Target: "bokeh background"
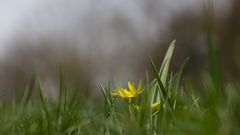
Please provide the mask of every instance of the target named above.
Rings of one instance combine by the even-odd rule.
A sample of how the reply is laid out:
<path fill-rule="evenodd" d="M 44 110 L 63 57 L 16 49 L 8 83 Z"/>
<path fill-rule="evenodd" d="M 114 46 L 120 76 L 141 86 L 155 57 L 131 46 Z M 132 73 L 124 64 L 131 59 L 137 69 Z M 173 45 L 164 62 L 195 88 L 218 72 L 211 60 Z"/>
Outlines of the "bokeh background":
<path fill-rule="evenodd" d="M 99 83 L 105 84 L 109 81 L 117 86 L 124 84 L 129 80 L 134 81 L 138 81 L 145 78 L 147 73 L 151 74 L 148 60 L 148 56 L 152 57 L 157 65 L 160 65 L 167 47 L 172 40 L 176 39 L 176 48 L 171 67 L 171 71 L 176 71 L 186 58 L 191 57 L 186 67 L 184 74 L 197 82 L 203 73 L 208 70 L 208 64 L 206 16 L 206 7 L 211 9 L 211 21 L 213 25 L 213 32 L 214 42 L 219 55 L 221 72 L 224 79 L 238 79 L 240 74 L 240 1 L 236 0 L 140 0 L 40 0 L 24 0 L 20 1 L 16 0 L 0 0 L 0 89 L 1 97 L 5 99 L 22 94 L 29 84 L 35 70 L 43 88 L 44 94 L 56 98 L 58 94 L 59 69 L 59 65 L 63 64 L 64 76 L 66 83 L 74 89 L 79 90 L 84 90 L 94 95 L 99 94 Z"/>

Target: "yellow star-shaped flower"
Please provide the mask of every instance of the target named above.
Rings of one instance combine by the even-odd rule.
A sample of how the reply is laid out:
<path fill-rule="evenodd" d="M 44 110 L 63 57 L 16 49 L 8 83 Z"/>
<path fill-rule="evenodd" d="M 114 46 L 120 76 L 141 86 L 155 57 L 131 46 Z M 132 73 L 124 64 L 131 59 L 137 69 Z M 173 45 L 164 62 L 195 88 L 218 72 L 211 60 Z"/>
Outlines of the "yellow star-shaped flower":
<path fill-rule="evenodd" d="M 142 81 L 140 81 L 138 85 L 137 89 L 133 86 L 135 85 L 130 82 L 128 82 L 128 89 L 122 88 L 118 88 L 111 93 L 114 97 L 115 96 L 123 98 L 131 98 L 136 97 L 143 92 L 143 88 L 142 90 L 141 87 Z"/>

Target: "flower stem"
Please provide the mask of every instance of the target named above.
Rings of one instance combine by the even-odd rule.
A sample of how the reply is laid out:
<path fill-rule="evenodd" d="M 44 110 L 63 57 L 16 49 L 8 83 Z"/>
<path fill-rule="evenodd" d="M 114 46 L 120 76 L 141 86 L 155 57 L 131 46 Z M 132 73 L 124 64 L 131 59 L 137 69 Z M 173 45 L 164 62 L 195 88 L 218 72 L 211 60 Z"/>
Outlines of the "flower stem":
<path fill-rule="evenodd" d="M 131 105 L 131 97 L 128 101 L 128 105 L 129 113 L 132 114 Z"/>

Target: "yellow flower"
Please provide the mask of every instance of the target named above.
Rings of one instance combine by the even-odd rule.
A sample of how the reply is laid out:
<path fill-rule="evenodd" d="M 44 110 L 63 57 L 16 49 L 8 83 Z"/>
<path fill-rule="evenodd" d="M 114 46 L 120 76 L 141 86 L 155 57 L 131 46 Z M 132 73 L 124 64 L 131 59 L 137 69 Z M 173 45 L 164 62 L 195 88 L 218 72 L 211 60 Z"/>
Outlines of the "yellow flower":
<path fill-rule="evenodd" d="M 154 103 L 153 103 L 151 107 L 153 108 L 151 109 L 155 111 L 158 110 L 160 107 L 160 102 L 161 104 L 160 100 L 156 102 Z"/>
<path fill-rule="evenodd" d="M 137 105 L 133 105 L 134 109 L 136 109 L 136 111 L 141 112 L 141 107 Z"/>
<path fill-rule="evenodd" d="M 144 91 L 140 89 L 142 88 L 141 87 L 142 81 L 140 81 L 137 89 L 133 86 L 135 85 L 130 82 L 128 82 L 128 89 L 122 88 L 118 88 L 111 93 L 113 96 L 117 96 L 123 98 L 129 98 L 136 97 Z"/>
<path fill-rule="evenodd" d="M 123 91 L 128 91 L 126 89 L 122 88 L 118 88 L 111 93 L 113 97 L 114 96 L 117 96 L 123 98 L 126 96 L 124 95 Z"/>
<path fill-rule="evenodd" d="M 151 105 L 151 107 L 153 111 L 154 112 L 158 111 L 160 107 L 160 103 L 162 102 L 158 101 L 154 103 Z M 136 111 L 141 112 L 142 108 L 141 107 L 137 105 L 133 105 L 134 109 L 136 109 Z"/>

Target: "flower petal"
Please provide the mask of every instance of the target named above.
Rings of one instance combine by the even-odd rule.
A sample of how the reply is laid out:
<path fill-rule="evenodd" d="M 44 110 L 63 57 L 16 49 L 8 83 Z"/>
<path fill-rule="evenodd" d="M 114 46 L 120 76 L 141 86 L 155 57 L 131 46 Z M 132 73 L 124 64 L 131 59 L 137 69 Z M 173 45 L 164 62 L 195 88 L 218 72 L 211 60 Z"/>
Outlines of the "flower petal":
<path fill-rule="evenodd" d="M 122 91 L 123 88 L 117 88 L 116 90 L 112 91 L 111 95 L 112 93 L 112 96 L 118 96 L 124 98 L 125 96 Z"/>
<path fill-rule="evenodd" d="M 128 82 L 128 87 L 130 92 L 134 94 L 136 93 L 136 91 L 133 84 L 130 83 L 132 82 Z"/>
<path fill-rule="evenodd" d="M 136 94 L 131 92 L 126 89 L 123 89 L 121 90 L 125 97 L 129 98 L 134 97 L 136 97 Z"/>

